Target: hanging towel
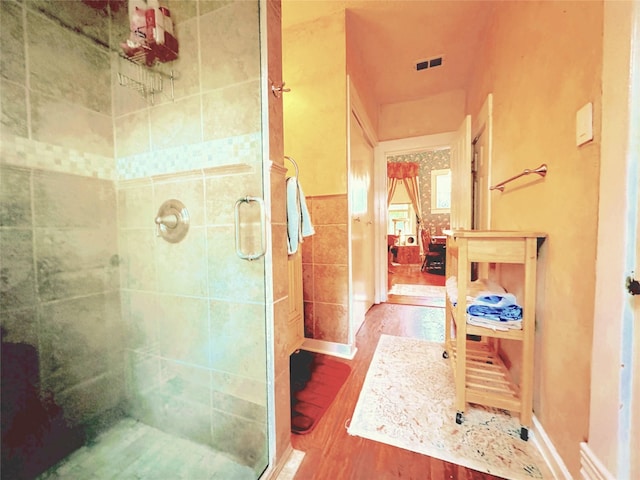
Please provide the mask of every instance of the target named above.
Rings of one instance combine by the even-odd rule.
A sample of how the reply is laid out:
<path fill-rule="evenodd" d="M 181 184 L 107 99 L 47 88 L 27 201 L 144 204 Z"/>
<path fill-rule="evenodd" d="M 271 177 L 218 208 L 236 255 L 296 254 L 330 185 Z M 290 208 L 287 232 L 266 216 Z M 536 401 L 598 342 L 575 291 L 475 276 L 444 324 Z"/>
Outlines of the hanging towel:
<path fill-rule="evenodd" d="M 288 253 L 293 254 L 297 252 L 300 243 L 302 243 L 304 238 L 314 234 L 315 231 L 311 221 L 303 191 L 296 177 L 289 177 L 286 182 L 287 231 L 288 235 Z"/>

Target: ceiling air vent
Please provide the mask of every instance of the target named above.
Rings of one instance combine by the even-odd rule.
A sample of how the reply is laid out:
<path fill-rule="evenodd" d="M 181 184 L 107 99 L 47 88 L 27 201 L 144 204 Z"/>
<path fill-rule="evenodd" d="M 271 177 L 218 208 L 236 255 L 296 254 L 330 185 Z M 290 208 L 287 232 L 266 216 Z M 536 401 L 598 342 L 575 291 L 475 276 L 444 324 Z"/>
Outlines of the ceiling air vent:
<path fill-rule="evenodd" d="M 436 57 L 424 60 L 418 60 L 416 63 L 416 71 L 419 71 L 440 66 L 441 66 L 443 62 L 443 57 L 441 56 Z"/>

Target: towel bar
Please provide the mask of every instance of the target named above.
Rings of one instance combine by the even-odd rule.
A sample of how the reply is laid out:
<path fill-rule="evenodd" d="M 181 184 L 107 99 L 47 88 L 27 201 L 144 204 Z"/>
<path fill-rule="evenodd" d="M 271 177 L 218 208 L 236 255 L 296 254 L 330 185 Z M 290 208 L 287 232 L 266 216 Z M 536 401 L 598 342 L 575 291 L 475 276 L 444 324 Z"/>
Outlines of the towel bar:
<path fill-rule="evenodd" d="M 284 158 L 288 160 L 293 164 L 295 171 L 295 177 L 298 178 L 299 174 L 299 170 L 298 166 L 296 162 L 293 158 L 288 156 L 284 156 Z"/>
<path fill-rule="evenodd" d="M 502 193 L 504 190 L 504 186 L 508 183 L 516 179 L 529 174 L 534 173 L 538 174 L 542 177 L 545 177 L 548 169 L 546 164 L 543 164 L 534 170 L 526 169 L 523 172 L 495 185 L 490 187 L 490 190 L 500 190 Z"/>

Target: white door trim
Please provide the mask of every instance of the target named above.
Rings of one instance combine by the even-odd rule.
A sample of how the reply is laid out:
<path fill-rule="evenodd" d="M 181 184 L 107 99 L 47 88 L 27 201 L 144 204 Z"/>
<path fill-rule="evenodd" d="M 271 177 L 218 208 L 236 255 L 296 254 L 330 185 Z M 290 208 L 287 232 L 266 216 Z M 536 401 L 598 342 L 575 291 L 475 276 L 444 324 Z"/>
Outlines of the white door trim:
<path fill-rule="evenodd" d="M 360 126 L 366 141 L 375 149 L 377 142 L 377 137 L 358 93 L 349 75 L 348 74 L 346 79 L 347 101 L 348 108 L 346 114 L 347 138 L 347 178 L 348 220 L 347 227 L 348 248 L 349 310 L 348 317 L 349 321 L 348 340 L 348 344 L 355 349 L 356 326 L 355 328 L 354 310 L 353 266 L 352 261 L 353 256 L 351 239 L 352 237 L 352 225 L 351 221 L 352 217 L 351 204 L 351 185 L 349 185 L 349 181 L 351 174 L 351 138 L 352 134 L 351 129 L 351 116 L 353 115 Z M 374 189 L 373 208 L 373 231 L 375 236 L 378 216 L 377 213 L 379 207 L 376 202 L 375 190 Z M 377 173 L 375 166 L 375 158 L 374 156 L 373 177 L 373 182 L 375 186 Z M 379 268 L 378 262 L 374 261 L 374 278 L 376 278 Z M 374 279 L 374 302 L 377 295 L 377 284 Z M 374 236 L 374 252 L 377 251 L 378 245 Z"/>
<path fill-rule="evenodd" d="M 375 249 L 376 255 L 376 288 L 375 303 L 381 303 L 387 301 L 388 272 L 387 267 L 387 233 L 386 229 L 387 221 L 387 179 L 386 156 L 417 151 L 445 149 L 450 148 L 455 132 L 448 132 L 439 134 L 405 138 L 380 142 L 374 149 L 375 155 L 374 163 L 375 186 L 374 201 L 377 217 L 374 230 L 376 237 Z"/>
<path fill-rule="evenodd" d="M 486 140 L 486 151 L 483 160 L 485 166 L 487 186 L 492 185 L 492 149 L 493 121 L 492 117 L 493 113 L 493 94 L 489 93 L 478 114 L 472 121 L 471 137 L 474 147 L 479 136 L 482 134 Z M 486 225 L 481 225 L 481 229 L 491 230 L 491 205 L 492 197 L 491 192 L 488 190 L 484 192 L 480 192 L 480 195 L 484 195 L 485 201 L 484 207 L 486 211 L 485 213 Z M 472 211 L 476 213 L 475 199 L 472 199 Z"/>
<path fill-rule="evenodd" d="M 637 114 L 640 104 L 640 1 L 630 2 L 604 2 L 603 63 L 602 68 L 602 114 L 598 228 L 596 260 L 596 275 L 591 372 L 591 388 L 588 444 L 583 446 L 582 467 L 586 471 L 596 464 L 593 459 L 597 459 L 602 468 L 616 478 L 637 478 L 639 468 L 637 455 L 640 429 L 638 416 L 633 416 L 633 403 L 638 407 L 639 399 L 633 398 L 632 384 L 638 381 L 640 365 L 633 363 L 634 335 L 638 337 L 639 323 L 631 304 L 638 299 L 629 295 L 624 287 L 624 279 L 634 269 L 638 215 L 639 138 L 637 134 L 640 122 Z"/>

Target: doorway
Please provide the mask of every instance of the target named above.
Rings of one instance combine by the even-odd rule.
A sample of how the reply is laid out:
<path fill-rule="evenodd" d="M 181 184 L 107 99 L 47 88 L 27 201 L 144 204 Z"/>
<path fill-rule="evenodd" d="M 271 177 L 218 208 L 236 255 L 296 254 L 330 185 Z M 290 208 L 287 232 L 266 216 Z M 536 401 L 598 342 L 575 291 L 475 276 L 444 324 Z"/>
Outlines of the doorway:
<path fill-rule="evenodd" d="M 422 203 L 422 216 L 426 226 L 435 234 L 441 234 L 443 230 L 449 227 L 449 213 L 431 213 L 431 169 L 445 169 L 450 167 L 449 149 L 454 137 L 453 132 L 444 134 L 432 135 L 380 142 L 375 150 L 376 160 L 376 171 L 385 176 L 382 188 L 379 183 L 377 196 L 384 198 L 383 207 L 383 220 L 380 224 L 378 231 L 381 246 L 376 253 L 376 258 L 380 265 L 388 265 L 388 232 L 391 227 L 389 205 L 393 205 L 396 194 L 388 206 L 386 195 L 386 161 L 418 161 L 425 164 L 420 166 L 419 183 L 420 197 L 424 199 Z M 384 302 L 389 300 L 389 290 L 396 283 L 443 285 L 444 276 L 429 274 L 421 271 L 422 255 L 417 229 L 411 231 L 412 235 L 406 236 L 400 241 L 400 247 L 407 247 L 407 240 L 412 240 L 411 236 L 415 234 L 418 251 L 417 259 L 409 254 L 400 259 L 402 263 L 394 261 L 392 265 L 393 273 L 389 273 L 389 269 L 381 269 L 377 286 L 382 295 L 380 301 Z M 401 190 L 400 185 L 396 190 Z M 402 205 L 400 200 L 397 204 Z"/>

